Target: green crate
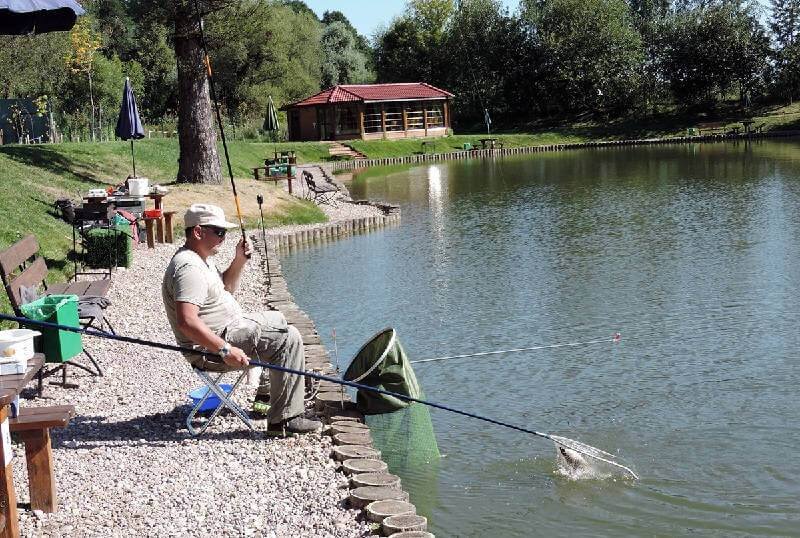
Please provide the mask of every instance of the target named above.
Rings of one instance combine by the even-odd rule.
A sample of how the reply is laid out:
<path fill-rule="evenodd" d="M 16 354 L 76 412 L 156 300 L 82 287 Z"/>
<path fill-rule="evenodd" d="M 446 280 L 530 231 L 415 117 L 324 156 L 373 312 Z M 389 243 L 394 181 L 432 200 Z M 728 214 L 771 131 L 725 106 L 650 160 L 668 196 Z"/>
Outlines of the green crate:
<path fill-rule="evenodd" d="M 50 295 L 20 306 L 23 314 L 29 319 L 75 327 L 80 327 L 78 315 L 78 297 L 74 295 Z M 82 349 L 81 334 L 62 330 L 29 326 L 43 334 L 37 339 L 36 350 L 44 354 L 47 362 L 65 362 L 81 353 Z"/>
<path fill-rule="evenodd" d="M 91 268 L 103 268 L 119 266 L 129 267 L 132 260 L 132 253 L 130 223 L 121 223 L 109 228 L 103 227 L 93 228 L 84 233 L 83 239 L 85 251 L 83 262 Z"/>

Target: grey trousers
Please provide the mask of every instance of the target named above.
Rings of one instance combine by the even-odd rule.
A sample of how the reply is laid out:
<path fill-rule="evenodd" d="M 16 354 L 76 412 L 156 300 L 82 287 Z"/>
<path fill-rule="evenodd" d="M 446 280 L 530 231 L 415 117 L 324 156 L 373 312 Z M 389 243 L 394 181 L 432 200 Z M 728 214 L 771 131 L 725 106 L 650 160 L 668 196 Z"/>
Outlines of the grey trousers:
<path fill-rule="evenodd" d="M 240 321 L 227 327 L 221 336 L 232 345 L 240 348 L 252 359 L 297 370 L 305 370 L 305 358 L 301 335 L 295 327 L 289 326 L 284 316 L 276 310 L 245 314 Z M 257 395 L 269 393 L 270 407 L 268 420 L 271 425 L 304 413 L 304 379 L 299 375 L 286 373 L 271 369 L 263 368 L 261 375 L 261 381 Z M 209 371 L 232 371 L 240 368 L 199 358 L 192 361 L 194 366 Z"/>

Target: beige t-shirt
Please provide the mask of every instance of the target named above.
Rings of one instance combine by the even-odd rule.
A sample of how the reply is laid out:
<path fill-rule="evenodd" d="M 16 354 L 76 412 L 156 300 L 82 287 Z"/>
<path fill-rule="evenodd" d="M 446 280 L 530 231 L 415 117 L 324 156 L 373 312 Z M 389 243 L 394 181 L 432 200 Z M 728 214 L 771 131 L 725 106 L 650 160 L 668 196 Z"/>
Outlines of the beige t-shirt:
<path fill-rule="evenodd" d="M 239 322 L 242 315 L 241 307 L 234 298 L 224 287 L 222 279 L 211 258 L 203 261 L 199 255 L 190 249 L 183 247 L 176 252 L 166 270 L 162 283 L 162 296 L 168 319 L 179 345 L 190 346 L 194 343 L 184 336 L 177 327 L 176 302 L 190 303 L 199 306 L 199 318 L 216 334 L 220 335 L 230 324 Z"/>

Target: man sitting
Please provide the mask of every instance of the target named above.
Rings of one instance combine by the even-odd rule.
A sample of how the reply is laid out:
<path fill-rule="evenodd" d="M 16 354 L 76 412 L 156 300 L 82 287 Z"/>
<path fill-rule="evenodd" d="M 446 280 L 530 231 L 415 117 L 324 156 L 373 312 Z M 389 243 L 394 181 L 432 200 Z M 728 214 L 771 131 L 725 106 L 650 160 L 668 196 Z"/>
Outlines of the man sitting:
<path fill-rule="evenodd" d="M 209 352 L 210 357 L 186 354 L 187 361 L 201 370 L 220 372 L 248 368 L 249 357 L 297 370 L 305 370 L 305 359 L 301 336 L 296 328 L 288 325 L 282 313 L 272 311 L 245 313 L 231 294 L 237 289 L 243 269 L 251 252 L 251 245 L 243 239 L 237 244 L 235 258 L 225 272 L 219 273 L 211 259 L 219 250 L 228 230 L 238 226 L 226 221 L 223 210 L 211 204 L 194 204 L 184 213 L 186 244 L 175 253 L 166 270 L 162 284 L 162 296 L 168 318 L 178 344 Z M 257 401 L 270 401 L 268 431 L 275 432 L 307 433 L 321 429 L 321 422 L 304 418 L 304 382 L 302 376 L 263 368 Z"/>

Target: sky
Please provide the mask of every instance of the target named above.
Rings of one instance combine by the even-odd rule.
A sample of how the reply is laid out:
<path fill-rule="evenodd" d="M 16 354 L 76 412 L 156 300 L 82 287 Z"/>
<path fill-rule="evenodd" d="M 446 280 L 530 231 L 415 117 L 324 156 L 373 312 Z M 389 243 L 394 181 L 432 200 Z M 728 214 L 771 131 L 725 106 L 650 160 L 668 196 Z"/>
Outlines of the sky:
<path fill-rule="evenodd" d="M 403 13 L 406 5 L 406 0 L 341 0 L 337 1 L 327 0 L 303 0 L 320 18 L 325 11 L 341 11 L 346 16 L 362 36 L 371 37 L 379 27 L 384 26 L 388 27 L 393 18 Z M 502 0 L 503 5 L 513 12 L 519 4 L 519 0 Z"/>

